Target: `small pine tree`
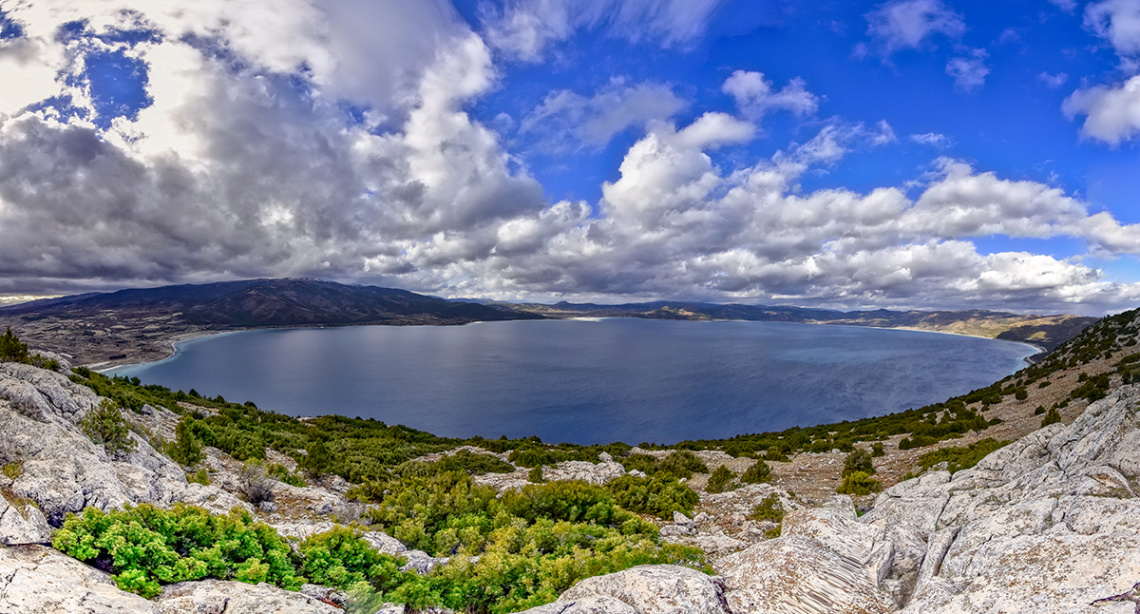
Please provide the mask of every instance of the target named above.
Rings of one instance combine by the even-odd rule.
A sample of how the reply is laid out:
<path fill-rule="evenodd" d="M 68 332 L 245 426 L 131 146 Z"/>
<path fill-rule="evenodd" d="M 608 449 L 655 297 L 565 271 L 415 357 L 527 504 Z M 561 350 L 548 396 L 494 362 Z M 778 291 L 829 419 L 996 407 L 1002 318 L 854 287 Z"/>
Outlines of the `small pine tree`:
<path fill-rule="evenodd" d="M 171 459 L 184 466 L 194 465 L 203 459 L 202 447 L 192 432 L 189 419 L 184 416 L 179 422 L 175 429 L 176 438 L 167 449 L 168 455 Z"/>
<path fill-rule="evenodd" d="M 27 345 L 19 340 L 10 328 L 7 328 L 4 334 L 0 336 L 0 361 L 21 362 L 26 362 L 30 359 Z"/>
<path fill-rule="evenodd" d="M 81 421 L 80 427 L 89 438 L 96 443 L 103 445 L 108 454 L 115 455 L 132 452 L 137 444 L 130 436 L 130 428 L 116 404 L 109 399 L 105 399 Z"/>
<path fill-rule="evenodd" d="M 1053 406 L 1046 414 L 1040 426 L 1044 427 L 1056 423 L 1061 422 L 1062 419 L 1057 408 Z"/>
<path fill-rule="evenodd" d="M 298 464 L 304 469 L 318 477 L 328 473 L 333 461 L 332 454 L 322 439 L 316 439 L 310 443 L 306 449 L 306 455 L 302 458 Z"/>

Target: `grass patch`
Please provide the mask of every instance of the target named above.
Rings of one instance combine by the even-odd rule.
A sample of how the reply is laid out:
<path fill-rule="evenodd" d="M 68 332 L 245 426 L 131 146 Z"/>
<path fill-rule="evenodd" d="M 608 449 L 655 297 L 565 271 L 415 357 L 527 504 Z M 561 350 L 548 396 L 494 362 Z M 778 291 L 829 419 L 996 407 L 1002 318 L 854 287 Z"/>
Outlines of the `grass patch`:
<path fill-rule="evenodd" d="M 924 471 L 939 463 L 947 461 L 947 469 L 952 473 L 975 466 L 980 460 L 992 452 L 1009 444 L 1011 441 L 1000 441 L 989 437 L 964 447 L 948 447 L 926 453 L 919 457 L 918 464 Z"/>

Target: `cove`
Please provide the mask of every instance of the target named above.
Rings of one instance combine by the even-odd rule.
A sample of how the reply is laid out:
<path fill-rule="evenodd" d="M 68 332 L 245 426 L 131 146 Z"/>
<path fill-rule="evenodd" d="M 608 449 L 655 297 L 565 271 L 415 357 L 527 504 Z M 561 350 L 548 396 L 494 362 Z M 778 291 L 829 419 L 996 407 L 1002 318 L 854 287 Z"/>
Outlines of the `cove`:
<path fill-rule="evenodd" d="M 863 418 L 927 405 L 990 384 L 1019 369 L 1036 349 L 1025 344 L 942 334 L 857 327 L 733 321 L 700 322 L 629 319 L 492 322 L 460 326 L 378 326 L 241 331 L 179 343 L 175 356 L 159 362 L 119 368 L 112 372 L 156 384 L 239 402 L 252 401 L 262 408 L 295 416 L 332 414 L 375 419 L 453 437 L 539 437 L 548 442 L 597 443 L 675 443 L 684 439 L 717 438 Z"/>

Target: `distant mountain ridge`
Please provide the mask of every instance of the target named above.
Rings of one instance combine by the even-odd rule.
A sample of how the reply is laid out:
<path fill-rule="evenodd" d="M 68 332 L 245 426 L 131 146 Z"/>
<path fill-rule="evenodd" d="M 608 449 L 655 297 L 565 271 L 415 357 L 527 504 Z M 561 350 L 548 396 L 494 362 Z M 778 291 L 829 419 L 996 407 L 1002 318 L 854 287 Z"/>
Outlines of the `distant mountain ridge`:
<path fill-rule="evenodd" d="M 166 313 L 189 324 L 243 327 L 409 323 L 453 324 L 483 321 L 534 319 L 541 316 L 472 303 L 456 302 L 402 290 L 372 286 L 356 286 L 310 279 L 258 279 L 252 280 L 169 286 L 146 289 L 129 289 L 111 293 L 86 294 L 38 301 L 0 308 L 0 315 L 43 316 L 77 316 L 105 310 L 115 310 L 125 317 L 143 311 L 150 315 Z"/>

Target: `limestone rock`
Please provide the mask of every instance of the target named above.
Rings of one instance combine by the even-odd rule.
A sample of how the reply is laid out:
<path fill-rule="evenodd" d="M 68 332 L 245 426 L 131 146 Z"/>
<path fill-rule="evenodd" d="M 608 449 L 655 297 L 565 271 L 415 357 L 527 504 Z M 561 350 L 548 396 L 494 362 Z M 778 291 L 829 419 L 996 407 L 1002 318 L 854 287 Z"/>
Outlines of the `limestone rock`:
<path fill-rule="evenodd" d="M 643 565 L 612 574 L 584 579 L 564 593 L 555 603 L 526 610 L 528 614 L 729 614 L 724 602 L 722 585 L 718 579 L 689 568 L 667 565 Z"/>
<path fill-rule="evenodd" d="M 160 614 L 159 606 L 141 597 L 119 590 L 108 575 L 47 547 L 39 546 L 23 546 L 12 548 L 0 548 L 0 612 L 17 614 L 53 614 L 65 612 L 69 614 Z"/>
<path fill-rule="evenodd" d="M 876 581 L 869 576 L 862 562 L 836 552 L 814 538 L 799 536 L 785 536 L 777 539 L 756 544 L 723 560 L 718 568 L 724 576 L 727 603 L 731 612 L 757 614 L 800 614 L 828 612 L 842 612 L 852 614 L 877 614 L 895 611 L 896 605 L 887 593 L 878 588 Z"/>
<path fill-rule="evenodd" d="M 593 463 L 586 461 L 567 461 L 558 463 L 555 467 L 544 469 L 544 477 L 549 481 L 561 481 L 576 480 L 598 485 L 604 484 L 626 475 L 626 471 L 622 465 L 611 460 L 610 462 Z"/>
<path fill-rule="evenodd" d="M 51 540 L 51 528 L 42 512 L 34 506 L 29 505 L 22 510 L 9 502 L 0 494 L 0 543 L 9 546 L 33 544 L 48 544 Z"/>
<path fill-rule="evenodd" d="M 206 580 L 193 582 L 184 582 L 166 586 L 154 602 L 161 614 L 220 614 L 234 612 L 245 614 L 340 614 L 344 611 L 335 606 L 299 592 L 291 592 L 265 583 L 254 585 L 228 581 Z"/>
<path fill-rule="evenodd" d="M 1101 601 L 1128 594 L 1140 581 L 1140 499 L 1135 494 L 1140 471 L 1140 391 L 1128 385 L 1088 407 L 1071 425 L 1053 424 L 987 456 L 974 467 L 953 474 L 939 472 L 897 485 L 880 494 L 873 510 L 858 521 L 880 528 L 893 547 L 889 571 L 881 583 L 910 614 L 928 613 L 1033 612 L 1132 612 L 1136 604 L 1128 600 Z"/>

